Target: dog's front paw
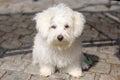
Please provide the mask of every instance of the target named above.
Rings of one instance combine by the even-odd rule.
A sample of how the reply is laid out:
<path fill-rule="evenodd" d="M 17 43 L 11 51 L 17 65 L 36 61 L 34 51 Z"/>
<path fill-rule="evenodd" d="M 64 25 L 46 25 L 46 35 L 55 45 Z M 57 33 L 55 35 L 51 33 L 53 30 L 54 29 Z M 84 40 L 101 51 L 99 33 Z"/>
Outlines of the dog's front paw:
<path fill-rule="evenodd" d="M 40 71 L 40 76 L 47 77 L 51 75 L 53 72 L 54 74 L 54 69 L 53 68 L 45 67 L 46 68 L 41 68 Z"/>
<path fill-rule="evenodd" d="M 80 69 L 76 69 L 74 70 L 70 70 L 72 71 L 68 72 L 71 76 L 76 77 L 78 78 L 82 76 L 82 70 Z"/>

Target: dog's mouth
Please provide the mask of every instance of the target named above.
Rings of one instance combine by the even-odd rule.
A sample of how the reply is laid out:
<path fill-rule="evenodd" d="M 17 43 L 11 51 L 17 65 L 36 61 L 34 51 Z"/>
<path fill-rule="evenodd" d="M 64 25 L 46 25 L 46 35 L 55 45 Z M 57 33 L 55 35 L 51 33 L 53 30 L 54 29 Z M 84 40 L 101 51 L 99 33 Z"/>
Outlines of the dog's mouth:
<path fill-rule="evenodd" d="M 70 45 L 70 42 L 66 40 L 58 41 L 59 40 L 54 40 L 54 42 L 53 40 L 51 44 L 54 46 L 63 47 L 65 47 Z"/>

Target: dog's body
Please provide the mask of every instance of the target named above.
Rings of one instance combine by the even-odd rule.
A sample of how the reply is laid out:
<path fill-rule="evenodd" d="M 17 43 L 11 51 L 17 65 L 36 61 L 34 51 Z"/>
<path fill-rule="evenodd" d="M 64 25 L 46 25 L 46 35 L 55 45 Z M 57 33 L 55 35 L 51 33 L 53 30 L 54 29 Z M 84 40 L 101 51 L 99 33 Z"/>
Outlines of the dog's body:
<path fill-rule="evenodd" d="M 76 12 L 72 10 L 68 7 L 63 4 L 60 4 L 56 6 L 48 9 L 42 12 L 43 13 L 38 13 L 34 19 L 36 20 L 36 27 L 38 31 L 38 32 L 35 38 L 33 49 L 33 61 L 34 63 L 38 63 L 40 66 L 40 75 L 44 76 L 48 76 L 55 72 L 55 67 L 62 69 L 62 71 L 66 72 L 75 77 L 78 77 L 82 75 L 81 63 L 84 67 L 88 67 L 87 64 L 84 63 L 84 57 L 81 52 L 81 43 L 80 36 L 83 30 L 84 25 L 85 21 L 84 16 L 80 13 Z"/>

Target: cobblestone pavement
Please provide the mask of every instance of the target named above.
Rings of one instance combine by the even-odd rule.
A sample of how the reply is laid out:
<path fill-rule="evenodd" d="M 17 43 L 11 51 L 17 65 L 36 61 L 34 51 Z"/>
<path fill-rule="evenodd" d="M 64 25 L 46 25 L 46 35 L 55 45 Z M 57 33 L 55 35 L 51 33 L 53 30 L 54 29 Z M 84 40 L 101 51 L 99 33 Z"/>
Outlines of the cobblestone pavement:
<path fill-rule="evenodd" d="M 49 77 L 48 78 L 44 78 L 39 76 L 39 70 L 38 66 L 32 65 L 31 62 L 32 62 L 31 47 L 33 44 L 33 38 L 36 32 L 35 27 L 35 23 L 32 19 L 34 15 L 21 14 L 0 16 L 0 80 L 120 80 L 120 21 L 119 23 L 120 17 L 120 13 L 114 12 L 112 13 L 84 13 L 85 17 L 86 15 L 87 22 L 82 36 L 81 36 L 83 40 L 83 47 L 82 51 L 93 60 L 93 64 L 91 66 L 89 70 L 84 70 L 83 73 L 83 77 L 79 78 L 74 78 L 66 74 L 61 73 L 57 72 Z"/>
<path fill-rule="evenodd" d="M 112 0 L 112 6 L 110 7 L 108 3 L 109 0 L 0 0 L 0 14 L 11 13 L 17 13 L 36 12 L 43 10 L 49 7 L 55 5 L 53 4 L 64 3 L 68 5 L 72 8 L 84 11 L 108 11 L 115 10 L 119 11 L 120 9 L 120 2 L 115 2 L 117 1 Z"/>

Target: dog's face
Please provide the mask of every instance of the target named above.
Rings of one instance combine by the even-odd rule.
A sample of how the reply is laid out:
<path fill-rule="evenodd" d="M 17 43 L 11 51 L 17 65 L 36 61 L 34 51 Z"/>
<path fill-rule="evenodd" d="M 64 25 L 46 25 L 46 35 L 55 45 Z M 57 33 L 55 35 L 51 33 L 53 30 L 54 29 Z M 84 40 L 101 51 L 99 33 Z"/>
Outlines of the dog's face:
<path fill-rule="evenodd" d="M 64 47 L 69 45 L 73 42 L 74 38 L 73 31 L 73 21 L 71 17 L 70 16 L 62 15 L 57 15 L 53 17 L 51 21 L 51 23 L 49 27 L 49 30 L 47 38 L 48 37 L 47 39 L 48 43 L 49 43 L 56 46 L 64 46 Z"/>
<path fill-rule="evenodd" d="M 56 6 L 56 7 L 51 8 L 41 13 L 40 14 L 39 12 L 35 18 L 37 24 L 36 27 L 38 31 L 46 41 L 48 44 L 56 47 L 70 47 L 72 43 L 73 43 L 76 38 L 80 36 L 83 29 L 83 28 L 85 21 L 84 16 L 80 13 L 76 12 L 65 6 L 61 8 Z"/>

